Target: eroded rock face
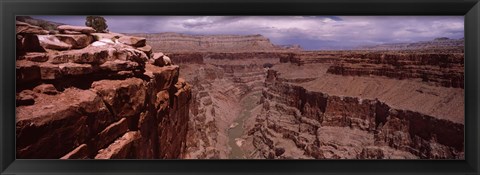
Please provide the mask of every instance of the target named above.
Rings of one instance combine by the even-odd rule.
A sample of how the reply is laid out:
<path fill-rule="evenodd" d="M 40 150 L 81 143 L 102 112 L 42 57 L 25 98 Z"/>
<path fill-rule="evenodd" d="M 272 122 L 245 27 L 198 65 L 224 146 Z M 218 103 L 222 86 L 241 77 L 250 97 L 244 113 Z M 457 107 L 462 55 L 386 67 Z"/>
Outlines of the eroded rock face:
<path fill-rule="evenodd" d="M 187 137 L 187 150 L 185 158 L 190 159 L 226 159 L 231 158 L 230 153 L 231 146 L 230 141 L 236 138 L 229 138 L 228 131 L 232 127 L 236 117 L 240 112 L 241 99 L 252 94 L 260 94 L 263 85 L 265 73 L 263 64 L 268 63 L 275 64 L 279 60 L 273 59 L 257 60 L 253 58 L 240 58 L 235 63 L 226 61 L 214 60 L 203 61 L 199 65 L 187 60 L 194 59 L 204 55 L 200 53 L 194 54 L 181 54 L 184 61 L 176 59 L 179 54 L 171 54 L 173 59 L 179 64 L 182 69 L 181 75 L 192 85 L 192 97 L 190 109 L 189 131 Z M 246 142 L 245 145 L 250 145 Z"/>
<path fill-rule="evenodd" d="M 458 88 L 464 88 L 464 58 L 463 53 L 455 54 L 450 54 L 445 54 L 364 54 L 359 54 L 345 55 L 345 59 L 329 68 L 328 72 L 334 74 L 360 76 L 369 76 L 369 75 L 384 76 L 400 79 L 421 79 L 421 81 L 432 83 L 440 86 Z"/>
<path fill-rule="evenodd" d="M 332 95 L 319 91 L 308 90 L 304 88 L 301 81 L 288 81 L 285 76 L 281 77 L 277 71 L 271 70 L 267 74 L 266 88 L 263 92 L 263 106 L 262 113 L 256 116 L 256 123 L 249 133 L 253 138 L 253 144 L 256 149 L 256 157 L 261 158 L 305 158 L 328 159 L 411 159 L 419 158 L 426 159 L 460 159 L 464 157 L 463 123 L 455 118 L 451 118 L 424 114 L 415 111 L 393 107 L 386 102 L 378 99 L 367 99 L 355 97 Z M 280 155 L 278 150 L 286 147 L 287 145 L 291 146 Z"/>
<path fill-rule="evenodd" d="M 346 76 L 383 76 L 402 80 L 405 79 L 414 79 L 439 86 L 458 88 L 464 88 L 464 54 L 455 52 L 451 53 L 436 53 L 417 51 L 418 52 L 408 51 L 400 52 L 399 50 L 398 53 L 386 52 L 359 53 L 339 52 L 302 52 L 280 55 L 280 62 L 285 63 L 291 63 L 299 66 L 318 63 L 327 64 L 333 64 L 328 68 L 328 73 Z"/>
<path fill-rule="evenodd" d="M 191 93 L 189 84 L 179 78 L 179 66 L 156 66 L 146 62 L 150 57 L 143 51 L 131 46 L 114 42 L 110 45 L 94 46 L 93 44 L 99 37 L 93 37 L 91 28 L 72 26 L 59 26 L 60 32 L 69 34 L 39 35 L 34 33 L 36 28 L 19 22 L 16 26 L 24 32 L 29 31 L 30 37 L 39 38 L 36 46 L 27 44 L 23 40 L 22 47 L 39 47 L 40 52 L 32 52 L 32 49 L 24 48 L 25 53 L 17 56 L 17 120 L 16 124 L 17 134 L 17 158 L 23 159 L 36 158 L 86 159 L 123 159 L 127 158 L 144 159 L 167 158 L 173 159 L 184 157 Z M 144 40 L 122 35 L 129 39 L 131 45 L 140 46 Z M 106 38 L 108 34 L 100 34 Z"/>

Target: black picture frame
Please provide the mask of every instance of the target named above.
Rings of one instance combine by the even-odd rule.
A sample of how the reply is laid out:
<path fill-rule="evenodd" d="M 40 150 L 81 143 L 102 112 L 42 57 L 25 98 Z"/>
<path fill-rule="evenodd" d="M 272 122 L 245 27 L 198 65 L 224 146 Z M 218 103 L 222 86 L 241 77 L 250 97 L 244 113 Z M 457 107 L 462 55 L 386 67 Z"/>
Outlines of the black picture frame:
<path fill-rule="evenodd" d="M 463 174 L 472 175 L 480 173 L 479 114 L 480 90 L 478 84 L 480 80 L 480 51 L 480 4 L 478 0 L 229 0 L 206 0 L 202 1 L 186 0 L 103 0 L 0 0 L 1 21 L 0 74 L 0 126 L 0 174 L 183 174 Z M 465 160 L 283 160 L 15 160 L 15 19 L 15 15 L 465 15 Z"/>

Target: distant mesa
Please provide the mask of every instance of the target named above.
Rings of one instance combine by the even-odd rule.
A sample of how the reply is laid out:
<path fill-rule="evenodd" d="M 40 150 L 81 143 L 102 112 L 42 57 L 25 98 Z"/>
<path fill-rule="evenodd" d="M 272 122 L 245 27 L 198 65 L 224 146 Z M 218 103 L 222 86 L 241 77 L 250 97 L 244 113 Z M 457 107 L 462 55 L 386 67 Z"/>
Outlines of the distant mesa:
<path fill-rule="evenodd" d="M 268 38 L 259 34 L 251 35 L 193 35 L 169 32 L 166 33 L 142 34 L 141 33 L 129 34 L 130 35 L 148 38 L 147 44 L 152 46 L 153 49 L 160 50 L 167 52 L 183 52 L 187 51 L 206 52 L 246 52 L 244 51 L 252 52 L 267 51 L 304 50 L 298 45 L 276 45 L 270 42 Z"/>
<path fill-rule="evenodd" d="M 424 50 L 428 49 L 429 50 L 433 49 L 436 51 L 445 51 L 447 50 L 457 52 L 463 52 L 464 44 L 464 38 L 457 39 L 453 39 L 446 37 L 439 37 L 429 41 L 425 41 L 406 43 L 390 43 L 375 45 L 366 45 L 355 48 L 355 50 Z"/>
<path fill-rule="evenodd" d="M 440 38 L 435 38 L 434 41 L 441 41 L 448 40 L 451 38 L 445 37 L 438 37 Z"/>

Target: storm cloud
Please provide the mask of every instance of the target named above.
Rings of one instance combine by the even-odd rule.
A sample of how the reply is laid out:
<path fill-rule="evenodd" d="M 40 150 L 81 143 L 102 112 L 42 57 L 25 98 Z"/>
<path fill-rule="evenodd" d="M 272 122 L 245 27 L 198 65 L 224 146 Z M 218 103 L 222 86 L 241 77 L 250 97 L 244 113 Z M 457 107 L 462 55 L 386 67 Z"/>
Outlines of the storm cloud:
<path fill-rule="evenodd" d="M 122 33 L 152 33 L 171 32 L 206 35 L 215 34 L 232 34 L 236 35 L 259 34 L 266 36 L 275 44 L 300 44 L 303 48 L 311 50 L 320 49 L 346 49 L 358 46 L 389 43 L 427 41 L 439 37 L 460 38 L 464 37 L 464 16 L 458 16 L 104 16 L 107 20 L 110 31 Z M 85 16 L 33 16 L 37 18 L 73 25 L 84 25 Z"/>

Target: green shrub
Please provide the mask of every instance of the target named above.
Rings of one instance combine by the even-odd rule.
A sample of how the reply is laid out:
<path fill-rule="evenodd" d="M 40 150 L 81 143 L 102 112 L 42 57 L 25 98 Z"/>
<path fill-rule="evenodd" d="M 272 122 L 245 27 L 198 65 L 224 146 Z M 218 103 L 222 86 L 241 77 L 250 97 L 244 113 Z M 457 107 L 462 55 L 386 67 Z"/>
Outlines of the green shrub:
<path fill-rule="evenodd" d="M 104 33 L 108 32 L 108 24 L 107 26 L 106 22 L 105 18 L 104 18 L 100 16 L 87 16 L 86 19 L 85 25 L 89 27 L 90 27 L 94 28 L 97 32 Z"/>

